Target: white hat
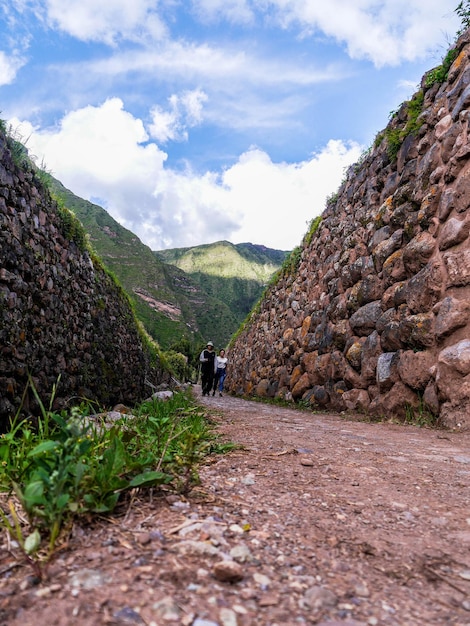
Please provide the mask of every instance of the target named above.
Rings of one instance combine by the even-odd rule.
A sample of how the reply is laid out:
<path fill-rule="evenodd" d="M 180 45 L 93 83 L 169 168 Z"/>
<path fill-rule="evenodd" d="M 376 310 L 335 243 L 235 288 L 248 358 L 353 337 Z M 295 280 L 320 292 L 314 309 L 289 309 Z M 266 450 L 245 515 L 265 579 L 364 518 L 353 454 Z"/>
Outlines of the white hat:
<path fill-rule="evenodd" d="M 214 345 L 212 341 L 208 341 L 206 345 L 208 346 L 212 346 L 213 347 Z"/>

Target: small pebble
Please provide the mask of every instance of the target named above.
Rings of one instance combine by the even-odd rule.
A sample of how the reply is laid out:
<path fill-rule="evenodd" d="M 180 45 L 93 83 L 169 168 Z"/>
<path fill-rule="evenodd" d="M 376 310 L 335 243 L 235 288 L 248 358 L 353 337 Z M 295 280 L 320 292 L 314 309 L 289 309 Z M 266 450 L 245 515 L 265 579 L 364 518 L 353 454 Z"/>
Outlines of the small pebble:
<path fill-rule="evenodd" d="M 244 578 L 244 574 L 243 569 L 239 564 L 233 561 L 221 561 L 215 564 L 213 568 L 213 573 L 216 579 L 222 582 L 226 582 L 233 583 L 240 581 Z"/>
<path fill-rule="evenodd" d="M 144 546 L 149 544 L 151 541 L 151 537 L 149 533 L 139 533 L 137 536 L 137 540 L 140 544 Z"/>

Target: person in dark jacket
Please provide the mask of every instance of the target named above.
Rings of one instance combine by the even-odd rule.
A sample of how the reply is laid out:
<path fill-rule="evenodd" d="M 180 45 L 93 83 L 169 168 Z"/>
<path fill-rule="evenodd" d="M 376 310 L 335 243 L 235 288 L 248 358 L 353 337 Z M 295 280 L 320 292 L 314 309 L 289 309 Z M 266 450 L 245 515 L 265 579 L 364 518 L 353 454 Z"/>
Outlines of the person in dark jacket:
<path fill-rule="evenodd" d="M 213 342 L 209 341 L 207 344 L 205 349 L 200 353 L 201 372 L 202 394 L 204 396 L 209 395 L 212 389 L 215 372 L 215 362 L 216 354 L 214 350 Z"/>

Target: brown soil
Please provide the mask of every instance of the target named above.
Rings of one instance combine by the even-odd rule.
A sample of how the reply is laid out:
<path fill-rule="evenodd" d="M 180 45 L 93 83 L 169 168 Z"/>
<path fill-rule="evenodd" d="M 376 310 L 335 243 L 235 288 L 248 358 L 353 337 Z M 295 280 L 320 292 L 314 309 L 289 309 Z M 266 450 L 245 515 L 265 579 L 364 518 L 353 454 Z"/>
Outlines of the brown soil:
<path fill-rule="evenodd" d="M 143 500 L 137 496 L 115 517 L 76 529 L 49 567 L 47 579 L 38 583 L 4 536 L 0 564 L 0 626 L 110 625 L 264 626 L 310 624 L 357 626 L 470 625 L 470 433 L 441 431 L 387 423 L 375 424 L 344 416 L 310 413 L 228 397 L 202 398 L 223 437 L 242 446 L 229 454 L 212 456 L 201 469 L 201 485 L 185 498 L 159 493 Z"/>

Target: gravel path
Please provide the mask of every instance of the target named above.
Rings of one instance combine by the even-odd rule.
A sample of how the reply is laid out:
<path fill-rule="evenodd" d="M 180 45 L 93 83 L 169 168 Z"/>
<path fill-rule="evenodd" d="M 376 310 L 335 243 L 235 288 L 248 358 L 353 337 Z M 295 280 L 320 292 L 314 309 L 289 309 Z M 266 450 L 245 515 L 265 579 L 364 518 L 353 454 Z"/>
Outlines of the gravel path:
<path fill-rule="evenodd" d="M 223 437 L 240 445 L 228 455 L 210 457 L 201 470 L 201 483 L 188 498 L 159 494 L 128 507 L 120 517 L 98 522 L 93 527 L 76 528 L 69 543 L 50 566 L 48 579 L 36 586 L 27 567 L 14 561 L 3 545 L 0 586 L 0 626 L 85 626 L 112 625 L 261 626 L 312 624 L 335 626 L 470 626 L 470 435 L 394 424 L 373 424 L 338 415 L 315 414 L 229 397 L 200 398 Z"/>

